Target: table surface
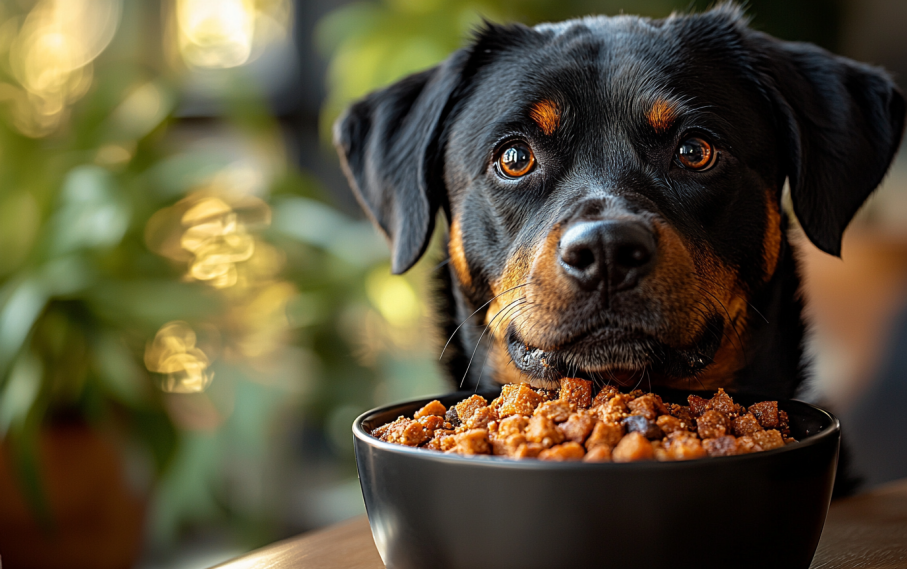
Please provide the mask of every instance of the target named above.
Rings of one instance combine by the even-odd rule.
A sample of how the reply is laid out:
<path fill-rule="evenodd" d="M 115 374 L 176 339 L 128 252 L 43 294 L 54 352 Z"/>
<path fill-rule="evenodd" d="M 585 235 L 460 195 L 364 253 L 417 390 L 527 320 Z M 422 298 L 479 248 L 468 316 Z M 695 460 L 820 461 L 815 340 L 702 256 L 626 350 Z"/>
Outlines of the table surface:
<path fill-rule="evenodd" d="M 907 479 L 875 489 L 865 494 L 835 502 L 831 506 L 817 551 L 810 569 L 907 569 Z M 384 566 L 376 549 L 366 517 L 361 516 L 346 522 L 279 542 L 218 566 L 217 569 L 383 569 Z"/>

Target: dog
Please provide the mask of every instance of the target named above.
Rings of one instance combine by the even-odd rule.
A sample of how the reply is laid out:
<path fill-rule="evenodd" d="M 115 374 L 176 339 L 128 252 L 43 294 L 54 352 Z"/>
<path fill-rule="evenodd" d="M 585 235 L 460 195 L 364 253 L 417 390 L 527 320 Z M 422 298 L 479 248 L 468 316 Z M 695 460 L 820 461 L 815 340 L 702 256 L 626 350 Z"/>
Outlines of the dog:
<path fill-rule="evenodd" d="M 347 177 L 365 212 L 390 241 L 392 273 L 404 273 L 425 253 L 439 210 L 447 220 L 449 262 L 437 271 L 441 297 L 441 330 L 451 339 L 443 361 L 454 382 L 470 389 L 520 381 L 551 390 L 565 376 L 621 385 L 752 392 L 768 398 L 792 398 L 808 376 L 800 272 L 787 232 L 797 222 L 811 242 L 827 253 L 840 256 L 842 235 L 857 210 L 882 180 L 901 142 L 906 101 L 886 72 L 833 54 L 809 44 L 782 41 L 749 28 L 743 10 L 729 3 L 705 12 L 654 19 L 626 16 L 588 18 L 535 26 L 484 24 L 469 44 L 436 67 L 405 78 L 354 103 L 335 123 L 334 139 Z M 794 221 L 784 203 L 785 180 L 789 185 Z"/>

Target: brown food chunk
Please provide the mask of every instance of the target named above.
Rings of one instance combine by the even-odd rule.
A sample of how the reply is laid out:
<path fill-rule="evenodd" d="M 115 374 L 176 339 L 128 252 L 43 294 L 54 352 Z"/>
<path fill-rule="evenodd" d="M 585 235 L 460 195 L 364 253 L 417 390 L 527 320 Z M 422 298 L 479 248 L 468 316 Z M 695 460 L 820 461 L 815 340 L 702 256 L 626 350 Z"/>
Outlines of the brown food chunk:
<path fill-rule="evenodd" d="M 778 430 L 781 432 L 782 436 L 786 438 L 790 437 L 789 418 L 788 414 L 784 411 L 779 409 L 779 425 Z"/>
<path fill-rule="evenodd" d="M 697 432 L 702 439 L 717 438 L 725 435 L 729 430 L 729 423 L 727 417 L 718 411 L 710 410 L 702 414 L 697 420 Z"/>
<path fill-rule="evenodd" d="M 756 444 L 752 436 L 743 436 L 736 439 L 737 450 L 737 454 L 746 454 L 754 452 L 761 450 Z"/>
<path fill-rule="evenodd" d="M 573 442 L 566 442 L 542 451 L 538 456 L 539 460 L 556 461 L 576 461 L 581 460 L 585 454 L 585 450 L 580 444 Z"/>
<path fill-rule="evenodd" d="M 451 451 L 460 454 L 468 455 L 483 454 L 489 454 L 491 450 L 488 438 L 488 432 L 484 429 L 473 429 L 453 436 L 456 444 Z"/>
<path fill-rule="evenodd" d="M 709 455 L 714 457 L 723 456 L 730 456 L 738 454 L 736 440 L 734 436 L 728 435 L 706 440 L 702 444 Z"/>
<path fill-rule="evenodd" d="M 717 394 L 709 400 L 708 409 L 720 412 L 732 418 L 736 416 L 741 408 L 733 400 L 722 388 L 719 388 Z"/>
<path fill-rule="evenodd" d="M 670 414 L 683 422 L 687 429 L 691 429 L 695 425 L 695 421 L 690 409 L 690 407 L 673 404 L 669 404 L 668 406 Z"/>
<path fill-rule="evenodd" d="M 501 420 L 498 425 L 498 432 L 499 436 L 508 436 L 516 434 L 522 434 L 528 425 L 529 420 L 525 417 L 521 415 L 513 415 Z"/>
<path fill-rule="evenodd" d="M 454 406 L 459 420 L 462 424 L 467 424 L 472 415 L 481 408 L 485 408 L 487 405 L 487 401 L 481 396 L 477 395 L 473 395 Z"/>
<path fill-rule="evenodd" d="M 681 419 L 668 415 L 661 415 L 656 420 L 656 424 L 666 435 L 670 435 L 676 433 L 688 432 L 688 426 Z"/>
<path fill-rule="evenodd" d="M 697 418 L 707 411 L 709 402 L 710 401 L 696 395 L 689 395 L 687 401 L 688 399 L 689 408 L 692 415 Z"/>
<path fill-rule="evenodd" d="M 629 400 L 626 395 L 618 394 L 606 403 L 596 408 L 595 411 L 602 421 L 616 423 L 629 415 L 629 410 L 627 403 Z"/>
<path fill-rule="evenodd" d="M 740 437 L 750 435 L 763 429 L 754 415 L 749 412 L 734 419 L 733 424 L 733 429 L 735 436 Z"/>
<path fill-rule="evenodd" d="M 780 432 L 774 429 L 755 432 L 752 437 L 758 447 L 763 451 L 784 446 L 785 444 Z"/>
<path fill-rule="evenodd" d="M 494 421 L 498 418 L 495 412 L 491 407 L 479 407 L 465 422 L 466 428 L 473 429 L 488 428 L 489 423 Z"/>
<path fill-rule="evenodd" d="M 560 381 L 560 399 L 567 401 L 576 408 L 581 409 L 586 409 L 591 405 L 592 399 L 592 382 L 577 378 L 562 378 Z"/>
<path fill-rule="evenodd" d="M 544 399 L 543 397 L 534 391 L 526 384 L 509 384 L 502 387 L 501 404 L 497 414 L 501 417 L 506 417 L 517 414 L 529 416 Z"/>
<path fill-rule="evenodd" d="M 588 411 L 573 413 L 566 422 L 561 423 L 558 427 L 564 435 L 566 440 L 581 444 L 588 438 L 597 421 Z"/>
<path fill-rule="evenodd" d="M 612 451 L 612 460 L 615 462 L 629 462 L 651 460 L 655 459 L 655 453 L 652 445 L 642 434 L 633 432 L 624 436 Z"/>
<path fill-rule="evenodd" d="M 494 455 L 515 456 L 520 446 L 528 442 L 523 434 L 512 434 L 505 438 L 495 437 L 491 439 L 492 447 L 492 452 Z"/>
<path fill-rule="evenodd" d="M 433 415 L 426 415 L 418 419 L 418 423 L 422 425 L 429 437 L 433 436 L 436 430 L 445 428 L 445 421 L 441 416 Z"/>
<path fill-rule="evenodd" d="M 661 397 L 655 394 L 650 393 L 636 398 L 629 402 L 627 405 L 633 415 L 639 415 L 644 417 L 650 421 L 654 422 L 659 415 L 667 414 L 668 410 L 662 401 Z"/>
<path fill-rule="evenodd" d="M 435 416 L 444 417 L 447 411 L 447 408 L 437 400 L 433 400 L 414 413 L 414 419 L 419 419 L 428 416 Z"/>
<path fill-rule="evenodd" d="M 777 429 L 780 425 L 780 419 L 778 410 L 777 401 L 764 401 L 753 405 L 749 407 L 749 412 L 754 415 L 764 429 Z"/>
<path fill-rule="evenodd" d="M 557 423 L 564 422 L 570 417 L 572 410 L 570 403 L 564 400 L 554 400 L 542 403 L 536 408 L 535 415 L 539 415 L 547 417 Z"/>
<path fill-rule="evenodd" d="M 409 446 L 417 446 L 428 440 L 429 437 L 421 423 L 401 417 L 389 425 L 388 429 L 384 433 L 381 439 L 387 442 Z"/>
<path fill-rule="evenodd" d="M 447 451 L 456 446 L 456 441 L 452 431 L 446 430 L 436 430 L 435 435 L 423 448 L 440 451 Z"/>
<path fill-rule="evenodd" d="M 665 449 L 670 459 L 679 461 L 697 459 L 707 456 L 706 449 L 703 448 L 703 444 L 693 433 L 685 432 L 681 432 L 668 438 L 665 442 Z"/>
<path fill-rule="evenodd" d="M 583 458 L 583 462 L 610 462 L 612 449 L 606 445 L 597 445 L 590 449 Z"/>
<path fill-rule="evenodd" d="M 542 444 L 530 442 L 528 442 L 519 446 L 513 456 L 513 457 L 518 459 L 531 458 L 536 458 L 545 448 Z"/>
<path fill-rule="evenodd" d="M 608 422 L 600 421 L 596 422 L 590 435 L 587 439 L 585 445 L 587 449 L 592 449 L 597 446 L 605 446 L 612 448 L 618 444 L 624 434 L 623 428 L 620 424 Z"/>
<path fill-rule="evenodd" d="M 635 399 L 644 395 L 646 395 L 644 391 L 640 389 L 634 389 L 627 394 L 627 397 L 631 400 Z"/>
<path fill-rule="evenodd" d="M 532 416 L 524 434 L 529 441 L 541 444 L 546 448 L 558 444 L 564 440 L 564 435 L 557 428 L 554 422 L 543 416 Z"/>
<path fill-rule="evenodd" d="M 613 386 L 609 385 L 602 388 L 593 400 L 591 405 L 594 407 L 605 403 L 609 400 L 616 395 L 620 393 L 618 389 Z"/>

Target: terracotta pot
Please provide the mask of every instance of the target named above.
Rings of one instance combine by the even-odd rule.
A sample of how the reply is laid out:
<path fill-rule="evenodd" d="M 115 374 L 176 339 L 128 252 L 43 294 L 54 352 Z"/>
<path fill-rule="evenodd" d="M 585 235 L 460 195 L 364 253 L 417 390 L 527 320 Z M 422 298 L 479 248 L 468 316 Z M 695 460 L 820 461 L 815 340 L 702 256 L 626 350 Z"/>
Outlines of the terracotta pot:
<path fill-rule="evenodd" d="M 115 445 L 101 434 L 80 423 L 47 428 L 41 435 L 39 458 L 46 495 L 54 523 L 51 532 L 43 531 L 23 497 L 13 473 L 9 448 L 0 440 L 0 557 L 3 566 L 12 569 L 44 569 L 55 568 L 78 569 L 125 569 L 133 566 L 139 553 L 142 539 L 145 503 L 141 496 L 127 484 L 121 454 Z"/>

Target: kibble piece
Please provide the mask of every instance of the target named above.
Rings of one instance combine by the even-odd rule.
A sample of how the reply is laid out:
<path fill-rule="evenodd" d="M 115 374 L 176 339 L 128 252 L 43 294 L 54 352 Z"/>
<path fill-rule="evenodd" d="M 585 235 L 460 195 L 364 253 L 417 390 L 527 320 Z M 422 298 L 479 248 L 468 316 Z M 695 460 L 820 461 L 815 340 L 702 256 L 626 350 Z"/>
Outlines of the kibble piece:
<path fill-rule="evenodd" d="M 609 385 L 602 388 L 593 400 L 591 406 L 595 407 L 596 406 L 606 403 L 612 398 L 620 393 L 618 389 L 613 386 Z"/>
<path fill-rule="evenodd" d="M 445 420 L 449 423 L 454 427 L 460 427 L 461 423 L 455 406 L 451 406 L 448 410 L 445 415 Z"/>
<path fill-rule="evenodd" d="M 566 421 L 570 416 L 572 412 L 571 406 L 567 401 L 561 400 L 554 400 L 552 401 L 547 401 L 542 403 L 536 408 L 535 415 L 545 416 L 557 423 Z"/>
<path fill-rule="evenodd" d="M 588 450 L 583 459 L 584 462 L 610 462 L 612 449 L 606 445 L 598 445 Z"/>
<path fill-rule="evenodd" d="M 592 399 L 592 382 L 577 378 L 564 378 L 560 380 L 560 399 L 565 400 L 578 409 L 586 409 L 591 405 Z"/>
<path fill-rule="evenodd" d="M 779 425 L 778 429 L 784 438 L 790 437 L 789 418 L 788 414 L 784 411 L 779 409 Z"/>
<path fill-rule="evenodd" d="M 664 437 L 664 433 L 660 427 L 654 422 L 641 415 L 632 415 L 623 419 L 621 423 L 628 432 L 637 432 L 651 440 L 660 439 Z"/>
<path fill-rule="evenodd" d="M 587 439 L 585 445 L 587 449 L 592 449 L 597 446 L 607 446 L 611 449 L 618 444 L 624 434 L 623 428 L 620 424 L 608 422 L 600 421 L 596 422 L 590 435 Z"/>
<path fill-rule="evenodd" d="M 428 416 L 435 416 L 444 417 L 447 411 L 445 406 L 437 400 L 433 400 L 414 413 L 414 418 L 417 419 Z"/>
<path fill-rule="evenodd" d="M 697 432 L 702 439 L 717 438 L 725 435 L 729 430 L 728 418 L 718 411 L 710 410 L 703 413 L 697 420 Z"/>
<path fill-rule="evenodd" d="M 695 421 L 691 412 L 690 407 L 673 404 L 669 404 L 668 407 L 670 414 L 682 421 L 687 429 L 691 429 L 695 425 Z"/>
<path fill-rule="evenodd" d="M 546 448 L 558 444 L 564 440 L 564 435 L 556 428 L 556 424 L 545 416 L 532 416 L 524 434 L 529 441 L 541 444 Z"/>
<path fill-rule="evenodd" d="M 556 461 L 576 461 L 581 460 L 585 454 L 585 450 L 580 444 L 573 442 L 566 442 L 542 451 L 538 456 L 539 460 Z"/>
<path fill-rule="evenodd" d="M 610 399 L 607 403 L 596 408 L 595 410 L 602 421 L 616 423 L 629 415 L 629 410 L 627 403 L 629 400 L 626 395 L 620 394 Z"/>
<path fill-rule="evenodd" d="M 502 400 L 498 413 L 499 417 L 506 417 L 517 414 L 529 416 L 545 398 L 533 391 L 527 384 L 509 384 L 503 386 L 501 398 Z"/>
<path fill-rule="evenodd" d="M 688 398 L 689 409 L 693 417 L 697 418 L 707 411 L 709 401 L 701 397 L 694 395 L 690 395 Z"/>
<path fill-rule="evenodd" d="M 668 410 L 658 395 L 650 393 L 636 398 L 629 402 L 627 405 L 632 415 L 639 415 L 644 417 L 650 421 L 654 422 L 659 415 L 667 414 Z"/>
<path fill-rule="evenodd" d="M 501 420 L 498 425 L 498 430 L 499 436 L 508 436 L 516 434 L 522 434 L 528 425 L 528 419 L 521 415 L 513 415 Z"/>
<path fill-rule="evenodd" d="M 749 412 L 755 416 L 764 429 L 777 429 L 780 425 L 780 419 L 777 405 L 777 401 L 764 401 L 753 405 L 749 407 Z"/>
<path fill-rule="evenodd" d="M 519 446 L 513 457 L 518 459 L 531 458 L 536 458 L 545 448 L 542 444 L 538 443 L 528 442 Z"/>
<path fill-rule="evenodd" d="M 566 422 L 561 423 L 558 427 L 564 435 L 566 440 L 581 444 L 588 438 L 597 421 L 588 411 L 572 413 Z"/>
<path fill-rule="evenodd" d="M 628 462 L 652 460 L 656 457 L 651 443 L 640 433 L 633 432 L 624 436 L 612 451 L 612 460 L 615 462 Z"/>
<path fill-rule="evenodd" d="M 481 408 L 487 407 L 487 402 L 484 397 L 477 395 L 473 395 L 468 398 L 456 404 L 455 407 L 459 421 L 464 424 L 467 424 L 472 415 Z"/>
<path fill-rule="evenodd" d="M 451 451 L 464 455 L 489 454 L 491 450 L 488 438 L 488 432 L 484 429 L 473 429 L 453 436 L 457 445 Z"/>
<path fill-rule="evenodd" d="M 444 429 L 446 423 L 442 417 L 435 415 L 427 415 L 419 418 L 418 421 L 423 427 L 429 437 L 432 437 L 437 429 Z"/>
<path fill-rule="evenodd" d="M 410 446 L 417 446 L 428 440 L 429 436 L 425 431 L 423 425 L 416 421 L 401 417 L 391 423 L 381 439 L 387 442 Z"/>
<path fill-rule="evenodd" d="M 523 434 L 513 434 L 505 438 L 497 437 L 491 438 L 492 448 L 493 455 L 515 456 L 520 446 L 528 442 Z"/>
<path fill-rule="evenodd" d="M 674 433 L 688 432 L 687 425 L 682 420 L 670 415 L 661 415 L 656 420 L 656 425 L 667 435 Z"/>
<path fill-rule="evenodd" d="M 671 460 L 689 460 L 701 458 L 707 456 L 707 452 L 702 443 L 693 433 L 686 432 L 682 432 L 668 438 L 665 443 L 665 449 Z"/>
<path fill-rule="evenodd" d="M 730 456 L 738 454 L 736 438 L 733 436 L 728 435 L 706 440 L 702 444 L 709 455 L 714 457 L 725 456 Z"/>
<path fill-rule="evenodd" d="M 740 408 L 726 392 L 721 388 L 719 388 L 717 394 L 710 399 L 708 405 L 707 404 L 709 410 L 714 410 L 723 413 L 731 418 L 736 416 Z"/>
<path fill-rule="evenodd" d="M 495 412 L 492 408 L 486 406 L 478 409 L 466 420 L 465 424 L 467 428 L 472 429 L 486 428 L 487 430 L 489 424 L 497 419 L 497 416 Z"/>
<path fill-rule="evenodd" d="M 755 442 L 763 451 L 785 446 L 785 444 L 780 432 L 774 429 L 755 432 L 752 437 Z"/>
<path fill-rule="evenodd" d="M 756 444 L 752 436 L 744 436 L 740 437 L 737 437 L 736 441 L 737 449 L 737 454 L 746 454 L 754 452 L 761 450 Z"/>
<path fill-rule="evenodd" d="M 763 429 L 754 415 L 749 412 L 734 419 L 733 424 L 733 429 L 735 436 L 740 437 L 750 435 L 758 431 L 762 431 Z"/>

